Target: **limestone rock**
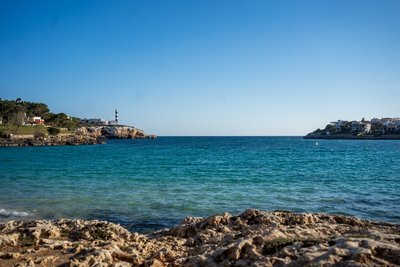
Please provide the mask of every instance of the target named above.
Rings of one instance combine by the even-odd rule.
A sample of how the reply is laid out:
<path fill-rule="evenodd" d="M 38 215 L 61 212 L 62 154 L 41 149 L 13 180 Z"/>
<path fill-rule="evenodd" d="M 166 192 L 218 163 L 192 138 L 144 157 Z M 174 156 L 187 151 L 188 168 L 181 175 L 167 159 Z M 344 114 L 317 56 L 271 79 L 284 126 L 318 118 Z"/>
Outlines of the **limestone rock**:
<path fill-rule="evenodd" d="M 119 225 L 95 220 L 91 221 L 62 219 L 51 221 L 11 221 L 0 225 L 0 266 L 138 266 L 313 266 L 400 266 L 400 225 L 373 222 L 351 217 L 314 213 L 302 214 L 283 211 L 270 212 L 250 209 L 235 217 L 227 213 L 206 218 L 187 218 L 178 226 L 145 235 L 130 232 Z"/>

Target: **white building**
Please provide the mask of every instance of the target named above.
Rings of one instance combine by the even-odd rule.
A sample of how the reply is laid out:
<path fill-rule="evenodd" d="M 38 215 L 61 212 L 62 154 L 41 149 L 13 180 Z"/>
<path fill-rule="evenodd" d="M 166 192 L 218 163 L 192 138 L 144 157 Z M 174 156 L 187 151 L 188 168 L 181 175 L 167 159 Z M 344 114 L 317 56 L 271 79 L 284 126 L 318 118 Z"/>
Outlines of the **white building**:
<path fill-rule="evenodd" d="M 341 127 L 345 125 L 349 122 L 347 121 L 337 120 L 339 121 L 329 123 L 334 126 L 337 132 L 338 131 L 339 131 L 343 128 Z"/>
<path fill-rule="evenodd" d="M 353 121 L 351 123 L 351 130 L 354 132 L 369 133 L 371 130 L 371 123 L 367 122 L 363 122 Z"/>
<path fill-rule="evenodd" d="M 391 121 L 387 121 L 383 122 L 381 127 L 380 128 L 380 132 L 383 134 L 388 133 L 392 133 L 400 130 L 400 124 L 397 120 L 393 120 Z"/>
<path fill-rule="evenodd" d="M 109 120 L 107 124 L 110 125 L 118 125 L 118 121 L 114 120 L 111 120 L 110 122 Z"/>
<path fill-rule="evenodd" d="M 94 118 L 88 119 L 84 118 L 86 119 L 81 120 L 81 122 L 90 124 L 103 125 L 107 125 L 108 122 L 106 120 L 99 118 Z"/>

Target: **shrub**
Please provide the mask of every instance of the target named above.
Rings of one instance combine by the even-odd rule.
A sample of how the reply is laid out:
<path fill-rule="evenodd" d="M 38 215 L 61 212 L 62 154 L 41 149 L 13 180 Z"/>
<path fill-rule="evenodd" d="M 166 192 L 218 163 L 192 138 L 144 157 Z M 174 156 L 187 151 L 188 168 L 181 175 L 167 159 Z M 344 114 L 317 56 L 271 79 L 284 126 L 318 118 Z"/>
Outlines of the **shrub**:
<path fill-rule="evenodd" d="M 60 129 L 55 127 L 49 127 L 47 130 L 50 135 L 58 135 L 60 133 Z"/>
<path fill-rule="evenodd" d="M 6 138 L 7 136 L 7 134 L 3 131 L 5 130 L 0 130 L 0 138 Z"/>

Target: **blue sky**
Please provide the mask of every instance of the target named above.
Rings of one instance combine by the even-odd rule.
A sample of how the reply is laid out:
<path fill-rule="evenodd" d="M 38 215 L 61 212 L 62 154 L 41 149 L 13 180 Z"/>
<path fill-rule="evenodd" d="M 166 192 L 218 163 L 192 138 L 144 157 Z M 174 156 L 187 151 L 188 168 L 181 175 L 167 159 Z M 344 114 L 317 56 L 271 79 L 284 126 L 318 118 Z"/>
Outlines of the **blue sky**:
<path fill-rule="evenodd" d="M 21 98 L 25 100 L 47 103 L 53 112 L 61 112 L 80 117 L 97 117 L 112 119 L 114 109 L 119 108 L 120 121 L 159 135 L 302 135 L 337 119 L 354 119 L 400 115 L 400 1 L 287 1 L 194 1 L 0 1 L 0 97 L 7 99 Z"/>

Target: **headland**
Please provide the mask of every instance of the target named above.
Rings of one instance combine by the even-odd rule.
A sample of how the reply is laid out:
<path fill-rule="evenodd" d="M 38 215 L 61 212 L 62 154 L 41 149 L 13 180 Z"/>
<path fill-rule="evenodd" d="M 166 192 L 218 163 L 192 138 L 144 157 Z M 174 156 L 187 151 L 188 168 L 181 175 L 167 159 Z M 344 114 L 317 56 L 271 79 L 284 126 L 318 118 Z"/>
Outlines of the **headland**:
<path fill-rule="evenodd" d="M 368 121 L 363 118 L 361 121 L 352 121 L 340 120 L 333 122 L 329 123 L 324 129 L 318 129 L 311 133 L 310 133 L 303 137 L 305 139 L 340 139 L 363 140 L 400 140 L 400 118 L 374 118 Z"/>
<path fill-rule="evenodd" d="M 153 139 L 157 137 L 156 135 L 148 135 L 143 131 L 132 126 L 120 124 L 118 118 L 118 111 L 115 109 L 115 119 L 109 121 L 101 119 L 82 119 L 75 117 L 69 116 L 64 113 L 55 114 L 50 112 L 46 104 L 40 103 L 26 102 L 18 99 L 14 101 L 4 100 L 0 100 L 0 146 L 46 146 L 69 145 L 85 145 L 104 144 L 107 139 Z"/>

